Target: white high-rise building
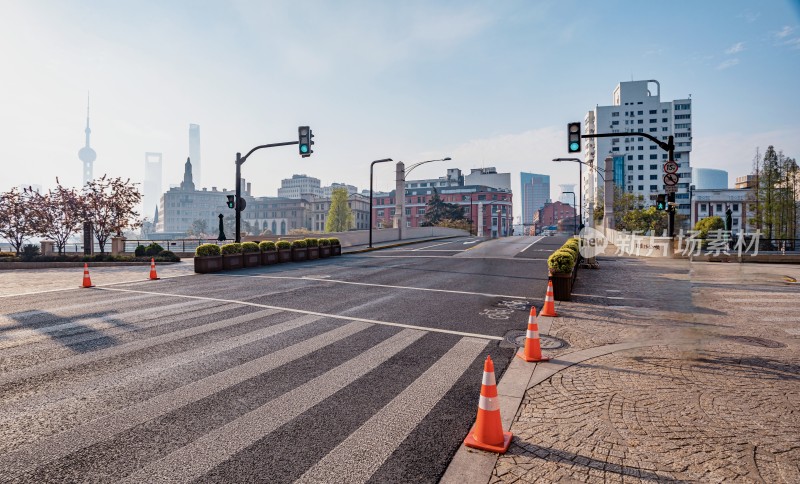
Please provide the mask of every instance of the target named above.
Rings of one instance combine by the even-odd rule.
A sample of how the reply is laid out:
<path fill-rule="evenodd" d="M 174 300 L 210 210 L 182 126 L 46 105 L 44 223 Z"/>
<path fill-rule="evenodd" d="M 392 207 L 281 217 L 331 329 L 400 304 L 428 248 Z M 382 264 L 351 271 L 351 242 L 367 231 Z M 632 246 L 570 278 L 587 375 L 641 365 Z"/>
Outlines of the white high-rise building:
<path fill-rule="evenodd" d="M 665 193 L 662 164 L 667 161 L 668 154 L 648 138 L 636 135 L 643 132 L 666 142 L 670 135 L 674 136 L 675 150 L 675 162 L 679 164 L 676 198 L 679 213 L 689 215 L 689 187 L 691 183 L 690 153 L 691 149 L 691 98 L 661 102 L 660 83 L 655 80 L 619 82 L 612 94 L 612 105 L 599 106 L 588 112 L 584 120 L 584 134 L 597 133 L 621 133 L 619 138 L 584 139 L 584 159 L 603 172 L 606 156 L 613 156 L 613 173 L 602 174 L 606 177 L 612 176 L 616 186 L 621 188 L 623 192 L 642 196 L 647 205 L 653 205 L 658 194 Z M 598 186 L 602 186 L 602 181 L 593 170 L 584 170 L 584 205 L 594 201 Z"/>
<path fill-rule="evenodd" d="M 203 185 L 201 177 L 202 173 L 201 166 L 200 139 L 200 126 L 196 124 L 189 124 L 189 157 L 191 161 L 193 169 L 193 176 L 194 182 L 198 187 Z"/>
<path fill-rule="evenodd" d="M 321 187 L 321 183 L 319 179 L 302 174 L 294 174 L 291 179 L 283 179 L 281 182 L 281 188 L 278 189 L 278 197 L 294 199 L 299 199 L 306 195 L 312 195 L 318 197 L 323 196 L 323 192 Z"/>
<path fill-rule="evenodd" d="M 162 153 L 150 152 L 145 152 L 145 174 L 143 186 L 143 196 L 142 201 L 143 207 L 142 216 L 152 221 L 154 220 L 156 210 L 158 206 L 160 198 L 163 193 L 162 188 Z"/>

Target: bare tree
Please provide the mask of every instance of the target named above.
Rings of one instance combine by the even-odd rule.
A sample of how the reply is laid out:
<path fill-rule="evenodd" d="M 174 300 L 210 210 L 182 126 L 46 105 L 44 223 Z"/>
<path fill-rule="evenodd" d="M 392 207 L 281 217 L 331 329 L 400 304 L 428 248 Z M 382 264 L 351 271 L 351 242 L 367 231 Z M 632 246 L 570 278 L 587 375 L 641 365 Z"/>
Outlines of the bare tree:
<path fill-rule="evenodd" d="M 67 188 L 61 185 L 57 177 L 57 184 L 56 188 L 43 195 L 38 193 L 33 193 L 31 198 L 34 215 L 34 229 L 38 235 L 52 239 L 55 243 L 59 254 L 63 253 L 67 242 L 70 237 L 80 231 L 83 221 L 83 215 L 85 211 L 83 197 L 73 188 Z"/>
<path fill-rule="evenodd" d="M 35 234 L 34 222 L 35 216 L 31 202 L 32 190 L 26 190 L 20 191 L 15 187 L 9 191 L 0 194 L 0 236 L 8 241 L 14 249 L 17 255 L 19 255 L 21 246 L 31 236 Z"/>
<path fill-rule="evenodd" d="M 138 219 L 139 215 L 135 208 L 140 202 L 142 196 L 135 184 L 121 178 L 108 178 L 105 174 L 103 177 L 87 182 L 84 188 L 84 199 L 87 219 L 92 222 L 95 236 L 102 254 L 109 237 L 113 235 L 121 235 L 123 230 L 127 228 L 136 229 L 143 223 Z"/>

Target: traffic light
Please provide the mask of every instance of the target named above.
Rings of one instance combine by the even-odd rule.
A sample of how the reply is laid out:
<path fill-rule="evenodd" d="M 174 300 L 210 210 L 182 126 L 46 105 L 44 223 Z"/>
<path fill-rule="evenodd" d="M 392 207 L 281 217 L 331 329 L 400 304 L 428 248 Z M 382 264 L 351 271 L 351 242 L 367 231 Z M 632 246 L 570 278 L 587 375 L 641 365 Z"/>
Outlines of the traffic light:
<path fill-rule="evenodd" d="M 307 126 L 299 126 L 298 129 L 298 142 L 299 154 L 303 157 L 309 157 L 314 151 L 310 148 L 314 143 L 312 130 Z"/>
<path fill-rule="evenodd" d="M 666 195 L 662 194 L 658 194 L 656 200 L 656 209 L 660 211 L 668 210 L 668 206 L 666 198 Z"/>
<path fill-rule="evenodd" d="M 235 208 L 235 195 L 227 195 L 227 204 L 228 208 L 233 209 Z"/>
<path fill-rule="evenodd" d="M 581 123 L 579 122 L 568 123 L 568 153 L 577 153 L 581 152 Z"/>

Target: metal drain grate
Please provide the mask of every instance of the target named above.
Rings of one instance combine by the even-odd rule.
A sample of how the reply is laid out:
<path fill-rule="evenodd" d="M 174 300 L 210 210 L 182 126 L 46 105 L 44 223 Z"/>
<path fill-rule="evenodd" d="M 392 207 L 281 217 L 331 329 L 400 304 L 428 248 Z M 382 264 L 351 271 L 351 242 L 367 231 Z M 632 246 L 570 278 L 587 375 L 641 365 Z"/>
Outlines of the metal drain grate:
<path fill-rule="evenodd" d="M 512 348 L 524 348 L 526 331 L 512 330 L 507 333 L 501 343 L 501 347 Z M 543 350 L 554 350 L 569 346 L 566 341 L 556 337 L 540 335 L 540 345 Z"/>

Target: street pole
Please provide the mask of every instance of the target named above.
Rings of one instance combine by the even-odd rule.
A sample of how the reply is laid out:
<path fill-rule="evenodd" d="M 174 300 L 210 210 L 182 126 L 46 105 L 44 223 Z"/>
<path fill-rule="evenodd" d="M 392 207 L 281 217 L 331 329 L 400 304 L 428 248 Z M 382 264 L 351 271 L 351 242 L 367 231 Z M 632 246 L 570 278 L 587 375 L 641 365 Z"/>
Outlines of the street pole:
<path fill-rule="evenodd" d="M 368 247 L 372 249 L 372 240 L 373 218 L 373 168 L 376 163 L 388 162 L 393 161 L 390 157 L 385 159 L 378 160 L 371 162 L 370 167 L 370 187 L 369 210 L 369 242 Z"/>
<path fill-rule="evenodd" d="M 236 197 L 234 202 L 235 218 L 235 242 L 240 244 L 241 240 L 240 232 L 241 224 L 241 212 L 239 208 L 240 203 L 239 202 L 241 194 L 241 166 L 243 162 L 241 155 L 238 151 L 236 154 L 236 166 L 235 195 Z"/>
<path fill-rule="evenodd" d="M 670 238 L 674 237 L 675 219 L 675 213 L 677 209 L 672 203 L 675 203 L 676 196 L 674 191 L 668 194 L 669 209 L 668 212 L 668 234 Z M 673 136 L 669 136 L 668 141 L 668 161 L 674 161 L 674 147 Z"/>
<path fill-rule="evenodd" d="M 579 209 L 579 217 L 581 225 L 584 223 L 583 218 L 583 209 L 582 186 L 583 182 L 582 175 L 582 169 L 583 163 L 579 163 L 579 196 L 578 198 L 581 202 Z M 577 236 L 577 231 L 576 234 Z"/>

